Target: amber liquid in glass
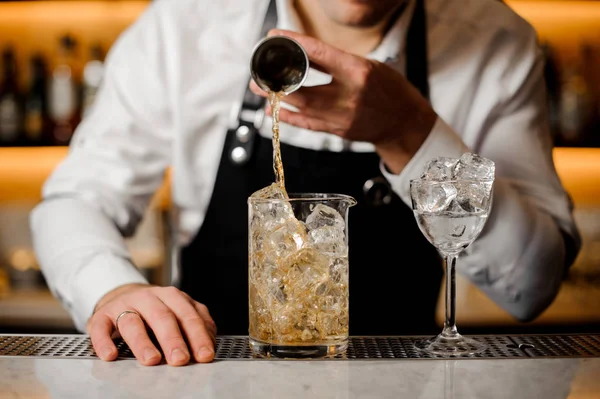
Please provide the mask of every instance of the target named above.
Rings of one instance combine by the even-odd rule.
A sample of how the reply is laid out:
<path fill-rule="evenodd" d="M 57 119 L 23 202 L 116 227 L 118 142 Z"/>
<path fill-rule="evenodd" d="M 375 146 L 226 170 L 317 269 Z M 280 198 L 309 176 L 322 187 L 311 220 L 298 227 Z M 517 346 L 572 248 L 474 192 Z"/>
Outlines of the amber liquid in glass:
<path fill-rule="evenodd" d="M 254 193 L 250 199 L 249 276 L 249 323 L 250 343 L 254 354 L 261 356 L 294 357 L 313 357 L 334 356 L 346 349 L 348 337 L 348 259 L 343 217 L 337 210 L 316 201 L 295 201 L 293 207 L 286 190 L 280 145 L 279 114 L 283 92 L 270 91 L 268 97 L 272 112 L 272 132 L 274 183 Z M 333 224 L 335 214 L 337 227 L 326 225 L 314 226 L 309 220 L 320 217 L 322 211 L 327 214 Z M 335 208 L 336 200 L 331 200 L 328 204 Z M 301 220 L 298 215 L 312 215 Z M 260 201 L 272 198 L 272 203 Z M 293 208 L 299 212 L 296 216 Z"/>

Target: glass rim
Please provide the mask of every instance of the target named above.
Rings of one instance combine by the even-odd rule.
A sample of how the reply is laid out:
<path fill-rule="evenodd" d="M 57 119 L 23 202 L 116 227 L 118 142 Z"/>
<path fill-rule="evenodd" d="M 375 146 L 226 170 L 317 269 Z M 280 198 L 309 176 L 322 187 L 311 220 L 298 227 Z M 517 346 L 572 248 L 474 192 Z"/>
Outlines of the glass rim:
<path fill-rule="evenodd" d="M 260 198 L 248 197 L 248 203 L 286 202 L 297 202 L 304 201 L 308 202 L 333 201 L 346 201 L 352 206 L 357 204 L 357 200 L 353 197 L 349 195 L 337 193 L 310 193 L 288 193 L 289 198 L 285 199 L 273 198 Z"/>
<path fill-rule="evenodd" d="M 417 183 L 437 184 L 452 183 L 485 183 L 494 182 L 496 178 L 476 179 L 460 179 L 438 180 L 431 180 L 420 178 L 410 179 L 410 184 Z"/>

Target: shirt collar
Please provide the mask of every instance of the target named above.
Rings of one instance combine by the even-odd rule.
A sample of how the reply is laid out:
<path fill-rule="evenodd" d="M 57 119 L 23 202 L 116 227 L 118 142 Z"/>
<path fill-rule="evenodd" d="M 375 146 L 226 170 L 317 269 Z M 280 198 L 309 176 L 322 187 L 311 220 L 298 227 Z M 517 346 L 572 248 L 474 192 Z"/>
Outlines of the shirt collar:
<path fill-rule="evenodd" d="M 398 60 L 404 52 L 406 35 L 414 10 L 415 4 L 415 0 L 408 0 L 408 3 L 404 11 L 389 30 L 378 47 L 373 50 L 367 57 L 382 62 L 392 62 Z M 277 0 L 278 28 L 297 32 L 304 33 L 300 19 L 294 7 L 294 0 Z"/>

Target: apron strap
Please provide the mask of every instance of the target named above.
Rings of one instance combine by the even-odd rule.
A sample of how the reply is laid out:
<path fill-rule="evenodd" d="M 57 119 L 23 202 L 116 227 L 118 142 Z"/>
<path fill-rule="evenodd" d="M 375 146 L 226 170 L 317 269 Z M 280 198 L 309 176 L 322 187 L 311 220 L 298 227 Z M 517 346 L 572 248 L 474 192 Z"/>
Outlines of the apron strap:
<path fill-rule="evenodd" d="M 407 57 L 406 66 L 406 77 L 421 93 L 425 98 L 429 100 L 428 62 L 427 26 L 425 8 L 425 0 L 416 0 L 414 12 L 407 34 L 406 57 Z"/>
<path fill-rule="evenodd" d="M 428 63 L 427 28 L 426 23 L 425 0 L 416 0 L 415 8 L 413 14 L 406 36 L 406 77 L 410 83 L 418 89 L 422 96 L 429 100 Z M 363 192 L 366 202 L 371 205 L 377 207 L 387 205 L 391 203 L 393 196 L 393 190 L 389 182 L 382 176 L 376 176 L 366 181 L 363 186 Z"/>

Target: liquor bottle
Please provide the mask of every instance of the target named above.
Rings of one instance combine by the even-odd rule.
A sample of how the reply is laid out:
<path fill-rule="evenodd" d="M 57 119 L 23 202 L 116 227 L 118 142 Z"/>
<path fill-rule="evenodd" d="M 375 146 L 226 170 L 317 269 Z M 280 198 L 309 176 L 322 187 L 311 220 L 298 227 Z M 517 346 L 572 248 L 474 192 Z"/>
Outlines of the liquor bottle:
<path fill-rule="evenodd" d="M 26 145 L 37 146 L 49 144 L 48 135 L 47 81 L 47 67 L 44 59 L 41 55 L 37 54 L 30 59 L 30 75 L 29 86 L 25 100 L 24 133 L 23 137 Z"/>
<path fill-rule="evenodd" d="M 53 69 L 50 79 L 48 97 L 49 114 L 52 121 L 52 136 L 54 144 L 59 145 L 68 145 L 75 129 L 80 120 L 79 105 L 78 74 L 75 57 L 76 41 L 70 36 L 65 34 L 60 40 L 57 64 Z"/>
<path fill-rule="evenodd" d="M 567 65 L 564 69 L 561 86 L 560 103 L 560 114 L 559 118 L 560 130 L 560 145 L 571 146 L 578 146 L 585 135 L 590 122 L 590 119 L 593 114 L 592 94 L 589 86 L 582 72 L 582 63 L 579 58 Z"/>
<path fill-rule="evenodd" d="M 546 86 L 547 102 L 550 130 L 554 140 L 560 140 L 560 122 L 559 118 L 560 110 L 561 80 L 560 70 L 558 66 L 558 61 L 553 47 L 549 42 L 544 42 L 541 46 L 545 61 L 544 75 Z"/>
<path fill-rule="evenodd" d="M 7 146 L 18 145 L 20 139 L 22 123 L 22 105 L 18 85 L 17 66 L 15 53 L 13 47 L 7 47 L 2 53 L 2 68 L 3 66 L 2 80 L 0 80 L 0 146 Z"/>
<path fill-rule="evenodd" d="M 94 102 L 98 90 L 101 84 L 104 74 L 103 52 L 100 45 L 93 45 L 90 50 L 90 57 L 87 63 L 85 64 L 83 72 L 82 89 L 82 98 L 81 117 L 83 118 L 88 115 Z"/>
<path fill-rule="evenodd" d="M 600 66 L 600 48 L 595 44 L 584 42 L 581 46 L 582 68 L 582 75 L 589 88 L 590 96 L 590 108 L 587 127 L 585 133 L 580 141 L 579 145 L 583 146 L 596 147 L 600 147 L 600 74 L 599 70 Z"/>

